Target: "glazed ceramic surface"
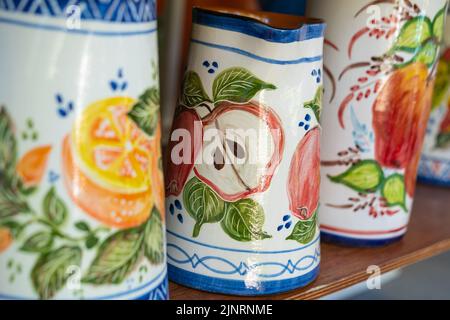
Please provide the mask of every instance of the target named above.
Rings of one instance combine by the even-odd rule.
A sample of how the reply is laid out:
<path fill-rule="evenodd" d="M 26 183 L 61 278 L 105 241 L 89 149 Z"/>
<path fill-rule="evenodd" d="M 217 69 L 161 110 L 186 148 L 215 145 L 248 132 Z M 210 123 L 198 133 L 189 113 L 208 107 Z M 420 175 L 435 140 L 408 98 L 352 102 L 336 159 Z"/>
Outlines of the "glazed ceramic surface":
<path fill-rule="evenodd" d="M 324 63 L 325 77 L 325 104 L 322 124 L 324 133 L 322 147 L 322 181 L 320 215 L 321 228 L 324 239 L 346 244 L 368 246 L 385 244 L 399 239 L 405 234 L 412 209 L 417 170 L 431 104 L 438 49 L 443 36 L 447 4 L 445 0 L 433 1 L 375 1 L 362 0 L 336 1 L 314 0 L 309 3 L 308 14 L 324 18 L 328 23 Z"/>
<path fill-rule="evenodd" d="M 320 259 L 319 236 L 316 213 L 319 193 L 319 121 L 322 92 L 322 57 L 324 25 L 318 21 L 283 31 L 244 17 L 197 9 L 194 13 L 194 24 L 189 62 L 181 95 L 173 126 L 172 140 L 169 144 L 169 157 L 166 180 L 169 276 L 174 282 L 209 291 L 243 295 L 257 295 L 286 291 L 308 284 L 316 277 Z M 250 138 L 238 130 L 253 133 Z M 186 148 L 180 152 L 180 143 Z"/>
<path fill-rule="evenodd" d="M 163 181 L 161 166 L 157 43 L 155 1 L 17 1 L 0 1 L 0 167 L 0 299 L 167 299 L 167 287 L 164 226 Z"/>
<path fill-rule="evenodd" d="M 419 180 L 423 182 L 428 183 L 445 186 L 450 186 L 450 24 L 447 22 L 444 34 L 444 42 L 438 67 L 433 100 L 431 116 L 429 122 L 422 158 L 419 167 Z"/>

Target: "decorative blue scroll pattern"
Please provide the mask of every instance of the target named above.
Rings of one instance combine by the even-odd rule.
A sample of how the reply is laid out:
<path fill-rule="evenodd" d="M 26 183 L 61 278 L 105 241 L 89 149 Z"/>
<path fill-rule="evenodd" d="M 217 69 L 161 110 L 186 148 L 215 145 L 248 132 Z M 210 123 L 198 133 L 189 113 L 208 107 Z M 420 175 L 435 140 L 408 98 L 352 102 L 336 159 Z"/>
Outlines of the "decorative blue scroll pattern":
<path fill-rule="evenodd" d="M 156 20 L 156 0 L 0 0 L 0 10 L 11 12 L 25 13 L 40 16 L 45 16 L 61 18 L 65 18 L 70 17 L 73 12 L 69 9 L 73 6 L 79 7 L 80 20 L 95 20 L 108 22 L 127 23 L 135 23 L 150 22 Z"/>
<path fill-rule="evenodd" d="M 168 260 L 179 266 L 184 265 L 188 265 L 194 269 L 196 269 L 200 266 L 218 275 L 235 275 L 244 276 L 250 273 L 258 277 L 266 279 L 271 279 L 280 277 L 287 273 L 292 275 L 298 272 L 305 272 L 309 270 L 313 270 L 317 265 L 320 259 L 320 249 L 315 249 L 314 255 L 306 255 L 294 261 L 290 259 L 285 263 L 282 263 L 278 261 L 270 262 L 262 262 L 250 264 L 242 261 L 237 264 L 223 257 L 215 256 L 209 256 L 199 257 L 196 253 L 190 254 L 176 244 L 168 244 Z M 280 269 L 276 272 L 270 273 L 263 273 L 261 272 L 268 267 L 274 267 Z M 173 249 L 183 256 L 182 258 L 176 258 L 172 253 L 170 249 Z M 218 269 L 218 263 L 222 265 L 222 268 Z"/>

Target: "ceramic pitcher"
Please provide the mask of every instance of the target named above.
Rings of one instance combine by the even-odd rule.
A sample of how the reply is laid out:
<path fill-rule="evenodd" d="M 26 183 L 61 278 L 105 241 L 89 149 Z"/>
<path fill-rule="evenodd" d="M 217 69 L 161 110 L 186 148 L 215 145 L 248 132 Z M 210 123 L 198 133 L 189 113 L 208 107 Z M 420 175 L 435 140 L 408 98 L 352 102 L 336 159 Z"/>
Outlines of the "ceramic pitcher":
<path fill-rule="evenodd" d="M 323 239 L 344 244 L 366 246 L 383 245 L 400 239 L 406 232 L 412 208 L 418 166 L 430 110 L 438 49 L 443 36 L 447 5 L 445 0 L 427 1 L 416 0 L 382 1 L 357 0 L 345 1 L 331 1 L 318 0 L 309 2 L 308 13 L 328 20 L 329 27 L 327 31 L 324 68 L 325 72 L 325 104 L 322 124 L 324 133 L 322 147 L 322 179 L 320 221 Z"/>
<path fill-rule="evenodd" d="M 14 1 L 1 2 L 0 10 L 0 299 L 166 299 L 167 293 L 164 223 L 164 187 L 161 167 L 156 10 L 154 1 Z"/>
<path fill-rule="evenodd" d="M 258 295 L 285 291 L 306 285 L 317 277 L 320 255 L 317 214 L 319 191 L 319 146 L 322 87 L 322 58 L 324 25 L 321 21 L 284 15 L 223 9 L 195 9 L 190 55 L 169 144 L 166 181 L 169 278 L 178 283 L 203 290 L 240 295 Z"/>
<path fill-rule="evenodd" d="M 444 34 L 444 42 L 441 52 L 441 56 L 437 70 L 437 74 L 433 99 L 432 109 L 427 132 L 426 133 L 425 143 L 423 153 L 419 167 L 419 181 L 427 183 L 445 186 L 450 186 L 450 24 L 447 22 Z"/>

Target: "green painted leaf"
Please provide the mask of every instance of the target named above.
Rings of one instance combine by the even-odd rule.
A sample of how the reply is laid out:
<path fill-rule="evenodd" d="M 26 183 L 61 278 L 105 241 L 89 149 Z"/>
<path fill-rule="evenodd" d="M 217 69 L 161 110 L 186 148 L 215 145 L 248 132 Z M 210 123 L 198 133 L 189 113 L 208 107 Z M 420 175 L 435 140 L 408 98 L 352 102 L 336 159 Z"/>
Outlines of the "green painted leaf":
<path fill-rule="evenodd" d="M 161 264 L 164 260 L 164 228 L 162 223 L 161 216 L 160 212 L 154 207 L 150 218 L 146 224 L 145 228 L 144 251 L 145 255 L 149 261 L 153 264 Z"/>
<path fill-rule="evenodd" d="M 0 219 L 0 227 L 4 227 L 9 229 L 12 234 L 14 238 L 17 238 L 23 230 L 25 226 L 17 222 L 18 221 L 11 220 L 1 221 Z"/>
<path fill-rule="evenodd" d="M 6 108 L 2 106 L 0 108 L 0 183 L 4 179 L 9 179 L 15 173 L 15 169 L 17 158 L 17 144 L 14 133 L 12 120 L 7 112 Z"/>
<path fill-rule="evenodd" d="M 265 232 L 263 230 L 265 219 L 264 210 L 258 203 L 251 199 L 243 199 L 233 203 L 226 203 L 225 208 L 225 216 L 221 223 L 222 229 L 234 240 L 242 242 L 247 242 L 257 240 L 263 240 L 272 237 Z"/>
<path fill-rule="evenodd" d="M 144 94 L 139 97 L 139 101 L 136 103 L 128 114 L 128 117 L 142 130 L 149 136 L 153 136 L 158 125 L 159 120 L 160 116 L 159 114 L 160 106 L 160 99 L 159 88 L 153 87 L 147 90 L 146 90 Z"/>
<path fill-rule="evenodd" d="M 413 60 L 414 61 L 423 63 L 429 67 L 430 67 L 434 64 L 438 54 L 438 45 L 432 41 L 430 40 L 425 43 L 420 49 L 415 56 Z"/>
<path fill-rule="evenodd" d="M 185 207 L 189 214 L 196 222 L 193 232 L 193 237 L 198 237 L 202 226 L 206 223 L 216 223 L 222 220 L 225 214 L 225 202 L 209 187 L 197 178 L 192 178 L 186 185 L 183 192 L 183 200 Z"/>
<path fill-rule="evenodd" d="M 88 236 L 85 242 L 85 245 L 87 249 L 91 249 L 95 247 L 96 247 L 99 242 L 99 238 L 96 235 L 92 234 Z"/>
<path fill-rule="evenodd" d="M 313 241 L 316 234 L 317 226 L 317 212 L 309 220 L 305 220 L 297 222 L 290 236 L 285 239 L 287 240 L 293 240 L 305 245 Z"/>
<path fill-rule="evenodd" d="M 30 209 L 27 203 L 20 193 L 18 189 L 9 183 L 2 186 L 0 184 L 0 220 L 13 217 L 22 213 L 29 213 Z"/>
<path fill-rule="evenodd" d="M 41 299 L 50 299 L 55 296 L 56 293 L 65 286 L 67 281 L 72 274 L 69 272 L 71 266 L 75 266 L 80 267 L 81 262 L 82 252 L 79 247 L 74 247 L 64 246 L 56 250 L 41 254 L 32 270 L 31 275 L 33 286 Z"/>
<path fill-rule="evenodd" d="M 439 42 L 441 42 L 443 38 L 444 28 L 446 16 L 447 8 L 447 6 L 446 6 L 440 10 L 436 15 L 433 21 L 433 35 L 437 38 Z"/>
<path fill-rule="evenodd" d="M 88 232 L 91 230 L 89 226 L 86 222 L 82 221 L 78 221 L 80 222 L 75 223 L 75 227 L 79 230 L 81 231 Z"/>
<path fill-rule="evenodd" d="M 334 177 L 328 176 L 331 181 L 345 185 L 354 190 L 358 192 L 362 192 L 366 193 L 375 192 L 381 185 L 384 179 L 384 174 L 380 165 L 376 161 L 372 160 L 364 160 L 355 165 L 354 165 L 342 174 Z"/>
<path fill-rule="evenodd" d="M 54 186 L 49 191 L 45 197 L 43 201 L 43 211 L 48 220 L 52 222 L 54 225 L 59 226 L 63 224 L 66 220 L 68 213 L 67 209 L 63 201 L 57 195 Z"/>
<path fill-rule="evenodd" d="M 399 36 L 396 41 L 394 47 L 394 51 L 401 50 L 399 51 L 414 52 L 422 45 L 422 43 L 428 39 L 432 36 L 432 24 L 429 18 L 425 16 L 419 16 L 412 19 L 405 23 L 401 29 Z"/>
<path fill-rule="evenodd" d="M 314 99 L 305 103 L 304 107 L 312 110 L 313 111 L 318 122 L 320 122 L 320 120 L 322 109 L 323 92 L 324 92 L 323 86 L 320 86 L 317 90 Z"/>
<path fill-rule="evenodd" d="M 182 93 L 181 98 L 181 103 L 187 107 L 195 107 L 203 103 L 208 102 L 212 102 L 205 91 L 200 77 L 197 73 L 192 71 L 188 71 L 184 77 Z"/>
<path fill-rule="evenodd" d="M 98 250 L 97 255 L 81 282 L 100 285 L 103 284 L 121 284 L 125 279 L 133 270 L 142 256 L 143 251 L 144 233 L 142 228 L 132 228 L 134 229 L 122 230 L 112 235 L 103 242 Z"/>
<path fill-rule="evenodd" d="M 441 149 L 445 149 L 450 147 L 450 133 L 442 133 L 438 135 L 436 141 L 436 148 Z"/>
<path fill-rule="evenodd" d="M 266 89 L 276 89 L 276 87 L 272 84 L 267 83 L 257 78 L 249 71 L 243 68 L 236 67 L 225 70 L 217 76 L 213 83 L 213 98 L 215 104 L 224 101 L 239 103 L 248 103 L 259 91 Z"/>
<path fill-rule="evenodd" d="M 29 252 L 41 252 L 41 253 L 49 251 L 51 249 L 53 242 L 53 236 L 50 232 L 42 231 L 43 232 L 38 232 L 28 238 L 25 242 L 21 248 L 22 251 Z"/>
<path fill-rule="evenodd" d="M 408 211 L 406 207 L 406 190 L 404 178 L 403 176 L 398 174 L 394 174 L 387 178 L 384 183 L 382 187 L 382 195 L 386 202 L 389 207 L 398 206 L 402 207 L 406 212 Z"/>
<path fill-rule="evenodd" d="M 444 103 L 450 88 L 450 63 L 444 59 L 441 59 L 438 64 L 435 84 L 433 98 L 433 110 L 435 110 L 439 107 Z"/>

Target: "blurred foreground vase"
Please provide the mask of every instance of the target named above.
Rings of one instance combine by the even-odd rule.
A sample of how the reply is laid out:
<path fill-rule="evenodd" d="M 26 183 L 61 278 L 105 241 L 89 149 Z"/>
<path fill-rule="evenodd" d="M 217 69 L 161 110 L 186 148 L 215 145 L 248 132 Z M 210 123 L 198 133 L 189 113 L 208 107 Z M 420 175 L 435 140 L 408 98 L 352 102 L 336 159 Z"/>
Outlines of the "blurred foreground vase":
<path fill-rule="evenodd" d="M 167 275 L 165 254 L 164 189 L 161 166 L 157 40 L 155 1 L 122 2 L 118 7 L 114 1 L 81 1 L 78 6 L 72 1 L 58 1 L 55 7 L 43 1 L 10 1 L 0 8 L 0 41 L 2 45 L 0 64 L 0 299 L 167 299 Z"/>
<path fill-rule="evenodd" d="M 361 0 L 346 1 L 345 6 L 339 1 L 309 1 L 307 12 L 326 20 L 329 25 L 326 42 L 324 67 L 325 73 L 325 104 L 322 125 L 324 132 L 322 147 L 322 180 L 320 216 L 321 229 L 324 240 L 350 245 L 363 246 L 374 246 L 383 245 L 400 239 L 406 232 L 412 208 L 416 179 L 416 175 L 431 106 L 435 69 L 439 45 L 442 39 L 447 7 L 447 1 L 390 1 L 379 1 L 372 7 L 373 1 Z"/>
<path fill-rule="evenodd" d="M 418 177 L 421 182 L 450 187 L 450 25 L 447 21 L 444 36 L 444 44 L 442 47 L 442 52 L 438 67 L 433 98 L 432 110 L 426 135 L 423 153 L 419 167 L 419 173 Z"/>
<path fill-rule="evenodd" d="M 318 20 L 259 12 L 219 9 L 194 9 L 194 21 L 189 63 L 174 121 L 168 155 L 166 178 L 169 277 L 177 283 L 208 291 L 241 295 L 258 295 L 286 291 L 309 284 L 317 276 L 320 257 L 319 236 L 316 213 L 319 193 L 319 117 L 321 109 L 322 83 L 322 57 L 324 24 Z"/>

